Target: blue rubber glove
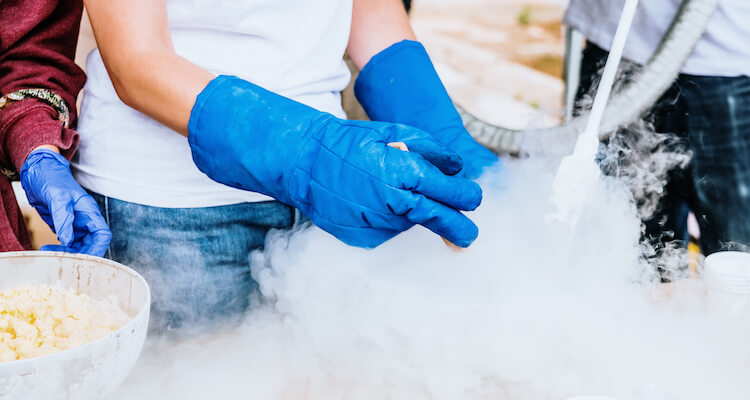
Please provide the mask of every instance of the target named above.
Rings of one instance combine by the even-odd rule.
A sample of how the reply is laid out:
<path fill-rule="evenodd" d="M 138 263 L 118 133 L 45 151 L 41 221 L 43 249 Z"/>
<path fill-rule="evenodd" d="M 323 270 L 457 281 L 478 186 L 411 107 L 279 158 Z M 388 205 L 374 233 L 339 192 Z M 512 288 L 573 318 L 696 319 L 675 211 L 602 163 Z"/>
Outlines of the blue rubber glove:
<path fill-rule="evenodd" d="M 220 76 L 212 81 L 199 95 L 191 113 L 188 136 L 195 165 L 212 179 L 232 187 L 266 194 L 299 209 L 316 225 L 348 244 L 371 249 L 418 223 L 462 247 L 468 247 L 478 235 L 478 227 L 458 210 L 472 210 L 479 206 L 482 196 L 480 186 L 470 181 L 453 175 L 461 170 L 461 158 L 435 141 L 426 133 L 415 128 L 395 124 L 342 120 L 266 90 L 236 77 Z M 393 142 L 404 142 L 411 151 L 405 152 L 386 145 Z"/>
<path fill-rule="evenodd" d="M 61 244 L 44 246 L 41 250 L 80 253 L 101 257 L 107 251 L 112 235 L 95 201 L 74 179 L 70 170 L 70 164 L 62 155 L 50 150 L 36 150 L 29 155 L 21 169 L 21 182 L 30 203 L 56 234 Z"/>
<path fill-rule="evenodd" d="M 464 160 L 463 176 L 473 179 L 479 176 L 483 169 L 498 162 L 497 156 L 476 142 L 464 127 L 462 120 L 440 79 L 426 51 L 420 43 L 412 41 L 403 41 L 393 45 L 374 56 L 363 68 L 355 84 L 355 95 L 372 120 L 404 124 L 424 130 L 459 155 Z"/>

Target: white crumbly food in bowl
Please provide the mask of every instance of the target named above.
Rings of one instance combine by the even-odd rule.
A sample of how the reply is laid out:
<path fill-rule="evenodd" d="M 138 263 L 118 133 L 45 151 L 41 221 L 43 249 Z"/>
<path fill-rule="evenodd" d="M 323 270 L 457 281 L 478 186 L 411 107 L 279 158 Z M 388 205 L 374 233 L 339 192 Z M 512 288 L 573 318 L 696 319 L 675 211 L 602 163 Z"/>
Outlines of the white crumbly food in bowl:
<path fill-rule="evenodd" d="M 49 286 L 24 286 L 0 292 L 0 362 L 5 362 L 43 356 L 80 346 L 99 339 L 115 331 L 125 324 L 129 319 L 112 298 L 107 301 L 97 301 L 72 289 L 66 290 Z"/>

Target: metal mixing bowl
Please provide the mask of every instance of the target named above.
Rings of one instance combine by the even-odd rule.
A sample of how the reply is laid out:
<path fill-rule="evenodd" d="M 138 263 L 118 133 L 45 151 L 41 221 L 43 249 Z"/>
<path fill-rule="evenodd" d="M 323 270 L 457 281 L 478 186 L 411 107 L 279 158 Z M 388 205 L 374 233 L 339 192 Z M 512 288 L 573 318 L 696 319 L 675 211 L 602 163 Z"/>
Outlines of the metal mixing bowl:
<path fill-rule="evenodd" d="M 0 363 L 0 399 L 16 400 L 99 399 L 120 385 L 130 373 L 138 358 L 143 347 L 147 332 L 151 299 L 148 284 L 138 273 L 113 261 L 89 256 L 49 252 L 17 252 L 13 253 L 0 253 L 0 291 L 26 284 L 37 285 L 60 285 L 64 289 L 72 288 L 95 299 L 105 299 L 112 295 L 116 296 L 119 306 L 130 318 L 129 322 L 108 336 L 86 345 L 50 355 L 36 358 Z"/>

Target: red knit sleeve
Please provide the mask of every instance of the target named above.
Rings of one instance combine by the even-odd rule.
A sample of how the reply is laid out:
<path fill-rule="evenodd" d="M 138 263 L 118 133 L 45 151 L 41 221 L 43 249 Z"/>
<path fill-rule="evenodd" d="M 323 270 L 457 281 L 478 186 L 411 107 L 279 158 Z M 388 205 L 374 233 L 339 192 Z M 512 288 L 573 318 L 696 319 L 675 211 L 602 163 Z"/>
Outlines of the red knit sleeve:
<path fill-rule="evenodd" d="M 71 122 L 75 122 L 75 99 L 85 80 L 83 72 L 73 63 L 82 10 L 82 0 L 0 0 L 0 94 L 4 95 L 25 88 L 42 88 L 50 90 L 62 97 L 70 109 Z M 66 156 L 71 157 L 77 145 L 77 133 L 62 127 L 53 108 L 33 99 L 12 104 L 0 111 L 0 166 L 18 170 L 33 149 L 44 144 L 53 144 L 61 148 Z M 9 181 L 0 175 L 0 251 L 31 249 L 31 243 Z"/>
<path fill-rule="evenodd" d="M 74 64 L 75 51 L 83 7 L 82 0 L 0 0 L 0 89 L 0 93 L 5 94 L 24 88 L 42 88 L 49 89 L 63 98 L 71 111 L 71 122 L 75 123 L 76 109 L 75 100 L 85 81 L 85 76 L 79 67 Z M 0 161 L 4 166 L 19 169 L 32 149 L 44 144 L 54 144 L 61 148 L 64 155 L 71 157 L 77 145 L 77 133 L 62 127 L 54 108 L 32 99 L 10 105 L 0 112 Z"/>

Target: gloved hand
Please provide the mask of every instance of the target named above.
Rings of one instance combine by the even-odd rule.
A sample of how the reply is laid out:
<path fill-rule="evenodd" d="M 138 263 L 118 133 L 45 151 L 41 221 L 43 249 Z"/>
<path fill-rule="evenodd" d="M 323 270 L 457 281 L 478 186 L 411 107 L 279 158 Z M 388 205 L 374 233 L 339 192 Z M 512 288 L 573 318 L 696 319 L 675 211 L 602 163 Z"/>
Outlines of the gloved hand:
<path fill-rule="evenodd" d="M 481 188 L 471 181 L 450 175 L 461 170 L 461 158 L 435 141 L 426 133 L 415 128 L 393 124 L 342 120 L 266 90 L 236 77 L 220 76 L 212 81 L 199 95 L 191 113 L 188 136 L 195 164 L 212 179 L 232 187 L 266 194 L 297 208 L 321 228 L 349 245 L 373 248 L 416 224 L 421 224 L 459 246 L 468 247 L 478 235 L 478 228 L 458 210 L 474 210 L 481 202 Z M 405 152 L 386 145 L 392 142 L 404 142 L 412 152 Z"/>
<path fill-rule="evenodd" d="M 54 151 L 43 149 L 32 152 L 26 160 L 21 170 L 21 182 L 30 203 L 56 234 L 61 244 L 44 246 L 41 250 L 80 253 L 101 257 L 107 251 L 112 235 L 95 201 L 74 179 L 71 173 L 69 162 L 62 156 Z"/>
<path fill-rule="evenodd" d="M 424 48 L 420 43 L 412 41 L 403 41 L 393 45 L 374 56 L 363 68 L 355 84 L 355 95 L 372 120 L 406 124 L 428 132 L 437 140 L 461 156 L 464 162 L 464 166 L 462 175 L 471 179 L 478 177 L 484 168 L 498 162 L 497 156 L 476 142 L 464 127 L 463 122 L 440 79 Z"/>

